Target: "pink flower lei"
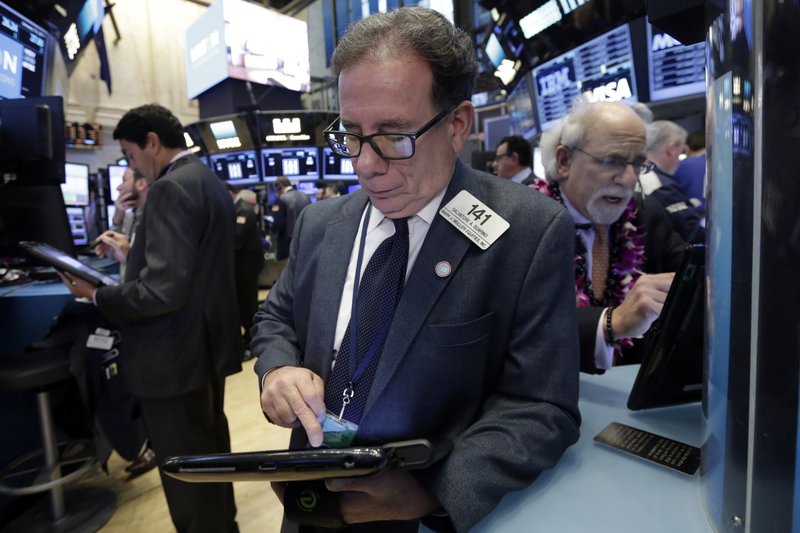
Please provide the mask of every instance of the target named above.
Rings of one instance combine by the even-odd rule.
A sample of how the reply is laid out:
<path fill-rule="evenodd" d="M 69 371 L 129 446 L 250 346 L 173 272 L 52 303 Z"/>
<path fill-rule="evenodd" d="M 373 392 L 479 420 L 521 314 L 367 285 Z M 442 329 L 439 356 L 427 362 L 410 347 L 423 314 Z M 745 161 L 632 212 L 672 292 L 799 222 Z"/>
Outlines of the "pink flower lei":
<path fill-rule="evenodd" d="M 576 307 L 595 306 L 599 307 L 616 306 L 620 304 L 630 291 L 640 275 L 644 260 L 643 228 L 637 225 L 637 210 L 635 200 L 631 199 L 620 218 L 611 225 L 611 257 L 609 263 L 609 274 L 606 288 L 602 300 L 598 300 L 594 297 L 590 280 L 587 274 L 585 252 L 585 248 L 576 231 L 576 254 L 574 260 L 576 287 Z M 558 183 L 550 183 L 537 178 L 530 187 L 563 204 Z"/>

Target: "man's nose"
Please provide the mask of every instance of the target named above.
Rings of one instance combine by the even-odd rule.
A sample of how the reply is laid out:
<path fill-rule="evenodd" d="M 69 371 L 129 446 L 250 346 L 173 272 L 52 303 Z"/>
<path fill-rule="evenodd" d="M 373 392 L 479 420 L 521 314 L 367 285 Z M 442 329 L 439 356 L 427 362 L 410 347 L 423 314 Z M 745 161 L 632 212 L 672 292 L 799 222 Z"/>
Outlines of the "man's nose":
<path fill-rule="evenodd" d="M 370 143 L 364 143 L 361 147 L 360 155 L 354 159 L 354 165 L 360 178 L 361 177 L 368 178 L 385 172 L 388 166 L 388 161 L 381 157 L 372 146 Z"/>

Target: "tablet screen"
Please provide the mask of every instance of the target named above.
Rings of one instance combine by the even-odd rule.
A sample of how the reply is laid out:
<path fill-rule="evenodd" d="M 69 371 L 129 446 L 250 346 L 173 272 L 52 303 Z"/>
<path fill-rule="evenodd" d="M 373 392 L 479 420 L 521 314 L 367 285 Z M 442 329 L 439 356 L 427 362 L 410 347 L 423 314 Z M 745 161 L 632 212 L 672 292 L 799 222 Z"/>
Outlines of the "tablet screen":
<path fill-rule="evenodd" d="M 117 285 L 118 281 L 112 277 L 91 267 L 80 261 L 72 257 L 65 252 L 43 243 L 28 241 L 21 241 L 19 245 L 34 256 L 47 262 L 55 268 L 66 272 L 96 285 L 101 285 L 110 286 Z"/>

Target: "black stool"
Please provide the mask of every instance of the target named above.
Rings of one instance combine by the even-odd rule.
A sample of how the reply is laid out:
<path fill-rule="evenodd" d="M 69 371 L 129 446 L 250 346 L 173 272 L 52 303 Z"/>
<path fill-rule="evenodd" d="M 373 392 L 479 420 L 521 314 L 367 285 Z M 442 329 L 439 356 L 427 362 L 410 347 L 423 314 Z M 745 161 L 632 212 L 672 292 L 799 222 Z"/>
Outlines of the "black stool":
<path fill-rule="evenodd" d="M 20 457 L 0 471 L 0 493 L 12 495 L 27 495 L 46 491 L 50 492 L 49 501 L 43 500 L 26 511 L 4 530 L 26 532 L 38 531 L 79 532 L 96 531 L 109 520 L 116 508 L 116 496 L 111 490 L 89 487 L 64 491 L 64 484 L 83 476 L 97 465 L 92 441 L 74 441 L 58 444 L 51 412 L 48 388 L 73 377 L 70 372 L 69 344 L 36 349 L 0 357 L 0 391 L 35 390 L 43 448 Z"/>

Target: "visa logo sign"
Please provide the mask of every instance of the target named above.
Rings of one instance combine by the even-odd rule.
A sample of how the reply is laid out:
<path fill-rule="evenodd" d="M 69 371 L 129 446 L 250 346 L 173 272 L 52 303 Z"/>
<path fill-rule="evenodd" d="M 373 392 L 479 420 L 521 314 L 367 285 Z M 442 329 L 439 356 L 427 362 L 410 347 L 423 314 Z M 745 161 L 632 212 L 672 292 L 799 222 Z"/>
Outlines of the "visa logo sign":
<path fill-rule="evenodd" d="M 616 102 L 633 97 L 628 79 L 624 77 L 618 80 L 609 82 L 599 86 L 589 91 L 584 92 L 584 94 L 590 102 L 605 101 L 614 101 Z"/>
<path fill-rule="evenodd" d="M 24 50 L 22 45 L 4 35 L 0 34 L 0 97 L 5 98 L 20 98 L 21 92 L 22 70 L 20 65 Z"/>

